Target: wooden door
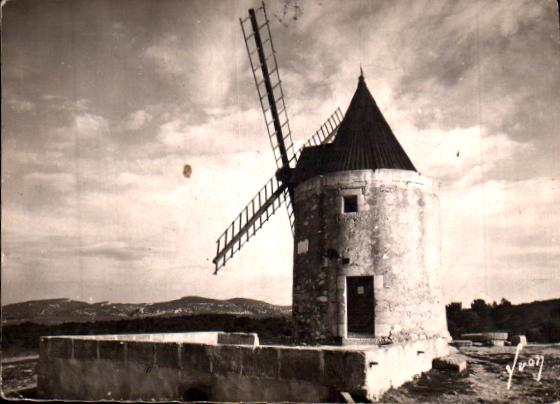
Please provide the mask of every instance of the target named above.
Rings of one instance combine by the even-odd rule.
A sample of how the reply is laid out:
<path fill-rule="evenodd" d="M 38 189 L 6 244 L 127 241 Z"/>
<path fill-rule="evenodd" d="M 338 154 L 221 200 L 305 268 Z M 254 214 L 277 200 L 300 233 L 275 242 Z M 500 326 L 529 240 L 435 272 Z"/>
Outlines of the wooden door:
<path fill-rule="evenodd" d="M 347 326 L 348 334 L 356 334 L 374 336 L 374 299 L 373 276 L 353 276 L 347 278 Z"/>

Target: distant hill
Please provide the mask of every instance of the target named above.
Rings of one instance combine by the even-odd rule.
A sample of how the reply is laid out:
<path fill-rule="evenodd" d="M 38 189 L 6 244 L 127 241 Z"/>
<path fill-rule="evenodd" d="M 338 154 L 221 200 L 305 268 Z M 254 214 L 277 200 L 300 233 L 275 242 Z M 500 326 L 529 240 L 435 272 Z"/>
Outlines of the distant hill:
<path fill-rule="evenodd" d="M 279 306 L 257 300 L 242 298 L 236 298 L 224 300 L 214 299 L 197 296 L 188 296 L 165 302 L 132 304 L 103 302 L 91 303 L 66 299 L 57 299 L 39 300 L 10 304 L 2 307 L 2 325 L 7 326 L 29 323 L 40 325 L 57 325 L 67 323 L 93 323 L 117 321 L 134 324 L 143 320 L 147 325 L 165 319 L 170 319 L 172 326 L 174 321 L 184 322 L 187 317 L 231 316 L 235 318 L 257 319 L 267 317 L 288 317 L 291 313 L 291 306 Z M 504 299 L 499 303 L 487 303 L 479 299 L 472 302 L 470 307 L 463 308 L 460 303 L 452 303 L 447 306 L 448 329 L 454 338 L 460 338 L 461 334 L 469 332 L 494 331 L 506 331 L 512 334 L 525 334 L 532 342 L 560 342 L 560 299 L 533 302 L 514 305 Z M 165 331 L 164 326 L 154 326 L 161 332 Z M 139 324 L 138 329 L 143 329 Z"/>
<path fill-rule="evenodd" d="M 72 322 L 108 321 L 139 318 L 166 317 L 206 314 L 223 314 L 245 316 L 268 316 L 287 315 L 291 313 L 291 306 L 279 306 L 253 299 L 237 298 L 226 300 L 213 299 L 196 296 L 187 296 L 176 300 L 154 303 L 141 303 L 135 304 L 102 302 L 90 303 L 66 299 L 55 299 L 37 300 L 5 305 L 2 309 L 2 324 L 5 325 L 29 322 L 40 324 L 58 324 Z"/>

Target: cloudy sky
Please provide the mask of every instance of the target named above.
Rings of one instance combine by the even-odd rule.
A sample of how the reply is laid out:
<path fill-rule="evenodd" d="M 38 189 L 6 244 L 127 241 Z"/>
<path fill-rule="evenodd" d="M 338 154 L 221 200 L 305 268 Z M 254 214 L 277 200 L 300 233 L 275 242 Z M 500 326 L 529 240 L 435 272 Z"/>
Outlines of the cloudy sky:
<path fill-rule="evenodd" d="M 293 243 L 285 210 L 280 210 L 258 235 L 215 277 L 212 264 L 216 237 L 274 172 L 275 166 L 249 68 L 238 20 L 257 1 L 93 0 L 15 0 L 3 6 L 2 81 L 2 303 L 61 296 L 86 301 L 151 302 L 193 295 L 223 298 L 242 296 L 289 304 L 291 300 L 291 264 Z M 344 112 L 356 87 L 361 63 L 369 88 L 418 170 L 441 181 L 442 275 L 446 301 L 469 302 L 476 297 L 517 302 L 560 297 L 560 139 L 559 132 L 560 56 L 557 6 L 554 0 L 347 1 L 308 0 L 300 3 L 301 11 L 295 20 L 293 2 L 267 2 L 294 138 L 301 145 L 339 105 Z M 186 179 L 181 172 L 185 164 L 192 165 L 192 176 Z"/>

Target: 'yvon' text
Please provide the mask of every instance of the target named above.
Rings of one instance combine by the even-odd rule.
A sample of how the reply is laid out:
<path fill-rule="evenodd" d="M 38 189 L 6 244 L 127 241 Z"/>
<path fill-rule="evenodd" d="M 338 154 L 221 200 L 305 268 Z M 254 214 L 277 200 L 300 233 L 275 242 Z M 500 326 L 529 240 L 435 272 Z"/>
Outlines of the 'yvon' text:
<path fill-rule="evenodd" d="M 511 385 L 512 378 L 517 366 L 517 370 L 520 372 L 523 372 L 525 368 L 538 368 L 538 372 L 536 376 L 534 374 L 533 377 L 536 381 L 540 381 L 542 373 L 542 369 L 544 364 L 544 355 L 534 355 L 526 361 L 519 361 L 519 354 L 523 348 L 523 344 L 519 343 L 516 348 L 516 352 L 512 366 L 506 364 L 506 370 L 509 375 L 507 387 L 508 391 L 510 389 Z"/>

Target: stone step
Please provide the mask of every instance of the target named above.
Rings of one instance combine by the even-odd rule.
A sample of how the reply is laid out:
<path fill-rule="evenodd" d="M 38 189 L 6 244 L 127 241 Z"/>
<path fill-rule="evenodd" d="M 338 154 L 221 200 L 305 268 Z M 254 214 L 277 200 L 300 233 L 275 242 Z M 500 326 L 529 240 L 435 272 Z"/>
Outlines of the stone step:
<path fill-rule="evenodd" d="M 450 370 L 456 372 L 462 372 L 466 370 L 467 366 L 467 362 L 466 357 L 460 354 L 453 354 L 443 357 L 434 359 L 432 362 L 432 368 L 440 370 Z"/>

